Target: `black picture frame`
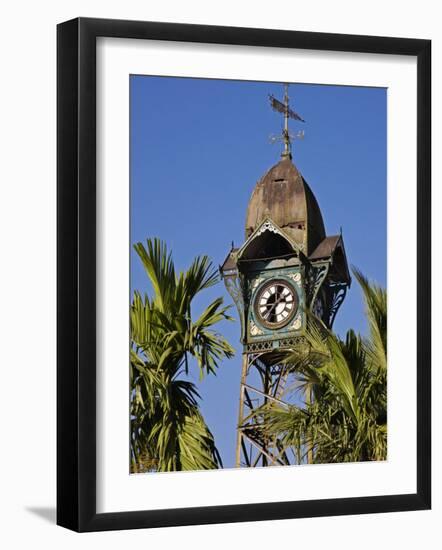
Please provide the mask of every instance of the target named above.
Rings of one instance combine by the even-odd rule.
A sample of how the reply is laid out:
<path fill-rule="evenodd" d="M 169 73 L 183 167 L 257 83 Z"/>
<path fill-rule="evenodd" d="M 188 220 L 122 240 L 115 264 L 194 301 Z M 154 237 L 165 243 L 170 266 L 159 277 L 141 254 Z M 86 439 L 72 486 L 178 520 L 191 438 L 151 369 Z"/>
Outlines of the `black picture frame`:
<path fill-rule="evenodd" d="M 431 503 L 431 382 L 430 377 L 431 339 L 431 279 L 430 238 L 431 212 L 431 40 L 330 34 L 306 32 L 99 19 L 80 18 L 58 24 L 57 33 L 58 56 L 57 63 L 57 138 L 58 222 L 57 261 L 57 347 L 57 524 L 78 532 L 296 518 L 430 509 Z M 96 506 L 96 230 L 96 37 L 108 37 L 286 48 L 415 56 L 417 61 L 417 285 L 417 492 L 413 494 L 201 507 L 109 513 L 96 513 Z"/>

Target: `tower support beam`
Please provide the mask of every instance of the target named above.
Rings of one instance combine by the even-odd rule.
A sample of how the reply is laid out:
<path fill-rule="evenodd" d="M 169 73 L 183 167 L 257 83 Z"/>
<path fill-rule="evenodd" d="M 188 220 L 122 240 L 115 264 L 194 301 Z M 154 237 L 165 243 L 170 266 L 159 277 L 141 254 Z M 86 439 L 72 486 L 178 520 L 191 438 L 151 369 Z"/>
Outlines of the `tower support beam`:
<path fill-rule="evenodd" d="M 279 391 L 284 387 L 289 373 L 287 366 L 276 362 L 279 355 L 270 353 L 262 354 L 256 354 L 244 353 L 242 359 L 242 372 L 241 377 L 236 452 L 236 466 L 265 466 L 277 464 L 281 465 L 290 464 L 286 450 L 281 438 L 271 435 L 261 413 L 262 408 L 270 403 L 284 407 L 290 406 L 283 398 L 283 392 Z M 262 387 L 250 384 L 248 380 L 258 373 L 260 375 L 254 377 L 261 381 Z M 257 398 L 252 398 L 251 394 Z"/>

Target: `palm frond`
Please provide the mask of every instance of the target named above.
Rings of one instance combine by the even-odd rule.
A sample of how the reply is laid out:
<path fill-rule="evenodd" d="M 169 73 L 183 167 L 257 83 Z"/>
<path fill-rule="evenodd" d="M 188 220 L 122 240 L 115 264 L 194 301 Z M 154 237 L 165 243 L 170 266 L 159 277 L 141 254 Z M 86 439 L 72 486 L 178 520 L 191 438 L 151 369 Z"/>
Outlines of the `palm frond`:
<path fill-rule="evenodd" d="M 377 368 L 387 369 L 387 296 L 386 291 L 377 285 L 368 281 L 357 268 L 353 267 L 353 272 L 362 289 L 366 306 L 366 313 L 369 326 L 370 334 L 369 338 L 366 343 L 367 352 L 373 364 Z"/>
<path fill-rule="evenodd" d="M 213 436 L 199 411 L 200 396 L 194 383 L 179 377 L 189 373 L 189 356 L 194 358 L 201 379 L 205 374 L 215 373 L 220 361 L 233 355 L 234 350 L 224 337 L 214 331 L 214 327 L 223 320 L 231 320 L 221 297 L 209 304 L 196 321 L 192 321 L 191 310 L 192 302 L 198 293 L 217 283 L 218 276 L 207 256 L 198 257 L 193 261 L 189 269 L 176 275 L 172 257 L 164 243 L 156 239 L 134 245 L 152 285 L 152 296 L 142 298 L 140 292 L 135 291 L 130 312 L 131 340 L 131 441 L 132 471 L 145 471 L 150 468 L 161 471 L 216 468 L 221 466 L 221 458 L 216 448 Z"/>

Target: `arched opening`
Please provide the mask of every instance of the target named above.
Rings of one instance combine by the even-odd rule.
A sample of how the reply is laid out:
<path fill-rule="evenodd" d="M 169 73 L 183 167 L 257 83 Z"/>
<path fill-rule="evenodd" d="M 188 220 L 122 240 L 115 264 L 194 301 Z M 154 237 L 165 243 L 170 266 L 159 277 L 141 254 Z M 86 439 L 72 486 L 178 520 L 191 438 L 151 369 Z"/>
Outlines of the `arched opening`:
<path fill-rule="evenodd" d="M 241 261 L 262 260 L 280 258 L 288 258 L 296 255 L 296 253 L 289 241 L 279 234 L 270 231 L 266 231 L 250 242 L 242 254 L 239 260 Z"/>

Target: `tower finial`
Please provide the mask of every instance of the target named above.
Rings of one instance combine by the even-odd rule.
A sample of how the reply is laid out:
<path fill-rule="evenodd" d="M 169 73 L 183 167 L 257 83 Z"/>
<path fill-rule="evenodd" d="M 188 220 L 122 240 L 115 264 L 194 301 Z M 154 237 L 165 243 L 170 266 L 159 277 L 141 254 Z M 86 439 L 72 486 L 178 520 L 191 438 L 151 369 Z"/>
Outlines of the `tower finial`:
<path fill-rule="evenodd" d="M 289 83 L 284 83 L 284 98 L 282 103 L 273 96 L 269 94 L 270 102 L 272 109 L 284 115 L 284 128 L 281 135 L 277 136 L 271 136 L 271 142 L 280 141 L 284 141 L 284 149 L 281 154 L 282 158 L 292 158 L 291 149 L 291 143 L 293 139 L 298 138 L 302 139 L 304 135 L 304 131 L 299 131 L 295 136 L 289 132 L 289 127 L 288 122 L 289 118 L 302 122 L 306 122 L 297 113 L 290 108 L 289 101 L 288 89 Z"/>
<path fill-rule="evenodd" d="M 284 85 L 284 128 L 283 132 L 284 146 L 284 150 L 282 154 L 283 159 L 288 157 L 291 158 L 291 143 L 289 129 L 288 125 L 289 111 L 289 102 L 288 89 L 288 85 L 286 82 Z"/>

